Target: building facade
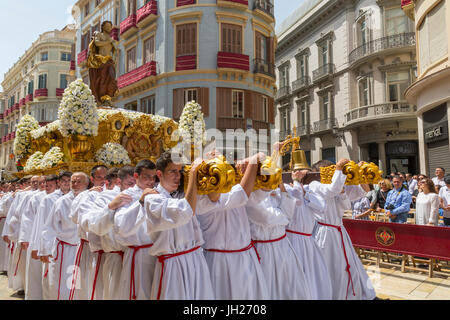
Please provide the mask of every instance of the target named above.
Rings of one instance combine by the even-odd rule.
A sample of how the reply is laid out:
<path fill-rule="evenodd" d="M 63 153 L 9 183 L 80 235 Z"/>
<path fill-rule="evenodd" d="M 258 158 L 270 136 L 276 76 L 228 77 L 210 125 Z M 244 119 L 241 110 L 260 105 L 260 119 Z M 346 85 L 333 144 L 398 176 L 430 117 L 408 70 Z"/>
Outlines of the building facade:
<path fill-rule="evenodd" d="M 385 174 L 395 171 L 417 172 L 419 168 L 417 123 L 414 105 L 407 102 L 403 93 L 416 78 L 416 56 L 414 27 L 402 10 L 399 1 L 383 0 L 307 0 L 285 20 L 277 31 L 276 71 L 278 78 L 278 90 L 276 96 L 276 126 L 287 135 L 295 125 L 301 138 L 301 146 L 311 164 L 323 158 L 333 161 L 343 158 L 376 162 Z"/>
<path fill-rule="evenodd" d="M 272 1 L 266 0 L 174 0 L 167 1 L 145 0 L 123 0 L 114 2 L 117 15 L 119 46 L 116 71 L 118 78 L 119 94 L 114 103 L 117 107 L 166 116 L 178 120 L 186 102 L 194 100 L 202 105 L 207 128 L 228 129 L 270 129 L 274 124 L 274 103 L 273 96 L 275 85 L 274 56 L 275 46 L 275 21 Z M 85 48 L 80 42 L 103 18 L 94 18 L 95 10 L 91 17 L 81 18 L 81 30 L 77 35 L 77 50 Z M 84 63 L 85 52 L 77 51 L 81 77 L 87 81 L 87 71 Z M 77 3 L 82 7 L 90 1 L 82 0 Z"/>
<path fill-rule="evenodd" d="M 2 126 L 1 131 L 0 168 L 9 171 L 15 171 L 15 160 L 13 156 L 13 144 L 17 125 L 23 115 L 31 114 L 42 126 L 57 119 L 57 112 L 64 90 L 71 79 L 71 70 L 75 71 L 75 64 L 73 60 L 75 31 L 72 27 L 67 26 L 61 30 L 56 30 L 43 33 L 5 74 L 2 82 L 4 103 L 1 104 L 0 119 Z"/>
<path fill-rule="evenodd" d="M 417 43 L 417 54 L 418 75 L 417 79 L 406 91 L 405 95 L 408 101 L 417 105 L 419 143 L 420 171 L 433 177 L 436 167 L 442 167 L 450 173 L 450 148 L 449 144 L 450 138 L 449 132 L 450 122 L 450 55 L 449 51 L 450 35 L 449 29 L 450 13 L 450 1 L 445 0 L 431 1 L 402 1 L 403 9 L 414 21 Z"/>

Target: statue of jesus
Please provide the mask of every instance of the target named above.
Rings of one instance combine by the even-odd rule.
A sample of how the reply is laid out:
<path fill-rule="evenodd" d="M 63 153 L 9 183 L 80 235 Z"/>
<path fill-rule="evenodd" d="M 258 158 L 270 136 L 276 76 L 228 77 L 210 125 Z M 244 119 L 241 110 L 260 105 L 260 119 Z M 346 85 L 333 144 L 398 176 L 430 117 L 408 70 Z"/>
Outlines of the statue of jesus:
<path fill-rule="evenodd" d="M 111 38 L 110 34 L 113 27 L 111 21 L 104 21 L 101 26 L 101 32 L 96 31 L 93 35 L 92 40 L 89 46 L 88 67 L 89 69 L 90 85 L 91 90 L 96 99 L 98 105 L 107 105 L 111 106 L 111 99 L 116 96 L 118 91 L 115 68 L 114 56 L 116 51 L 117 41 Z"/>

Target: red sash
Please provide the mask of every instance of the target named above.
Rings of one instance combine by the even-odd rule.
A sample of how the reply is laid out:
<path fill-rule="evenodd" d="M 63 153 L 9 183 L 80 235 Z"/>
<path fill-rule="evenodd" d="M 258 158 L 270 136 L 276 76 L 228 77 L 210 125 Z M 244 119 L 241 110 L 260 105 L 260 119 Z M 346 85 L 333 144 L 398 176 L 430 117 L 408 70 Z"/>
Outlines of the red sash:
<path fill-rule="evenodd" d="M 284 235 L 276 239 L 270 240 L 252 240 L 253 243 L 271 243 L 280 241 L 286 237 L 286 234 L 284 234 Z"/>
<path fill-rule="evenodd" d="M 286 233 L 287 232 L 300 235 L 304 236 L 308 236 L 309 237 L 313 235 L 311 234 L 309 234 L 295 231 L 288 229 L 286 229 Z"/>
<path fill-rule="evenodd" d="M 318 222 L 318 224 L 325 226 L 331 227 L 336 229 L 339 231 L 341 238 L 342 245 L 343 251 L 347 266 L 346 267 L 346 272 L 348 273 L 349 279 L 348 281 L 346 295 L 346 300 L 348 297 L 348 290 L 351 282 L 353 294 L 354 297 L 355 295 L 354 288 L 350 270 L 350 267 L 346 252 L 343 235 L 342 232 L 342 227 L 323 223 L 322 222 Z"/>
<path fill-rule="evenodd" d="M 135 271 L 135 256 L 136 254 L 140 249 L 149 248 L 153 246 L 153 244 L 146 244 L 148 245 L 134 246 L 129 246 L 128 248 L 132 249 L 133 251 L 131 268 L 130 281 L 130 300 L 136 300 L 135 287 L 135 275 L 134 277 Z M 123 254 L 122 252 L 122 256 L 123 258 Z"/>
<path fill-rule="evenodd" d="M 54 259 L 55 263 L 58 259 L 59 255 L 59 248 L 61 245 L 61 254 L 60 269 L 59 276 L 58 291 L 58 295 L 57 300 L 61 299 L 60 298 L 60 286 L 61 282 L 62 268 L 64 253 L 64 246 L 67 245 L 72 246 L 76 246 L 76 245 L 65 242 L 60 240 L 61 239 L 55 239 L 58 241 L 57 248 L 57 253 L 55 258 Z M 48 267 L 47 265 L 47 270 L 44 276 L 45 277 L 47 277 L 48 271 Z"/>
<path fill-rule="evenodd" d="M 257 256 L 259 263 L 261 260 L 261 259 L 257 250 L 254 244 L 255 244 L 255 241 L 252 240 L 250 244 L 246 247 L 238 250 L 228 250 L 210 249 L 204 249 L 207 251 L 214 252 L 227 253 L 231 253 L 244 252 L 249 250 L 252 248 L 254 249 Z"/>
<path fill-rule="evenodd" d="M 91 300 L 94 300 L 94 298 L 96 286 L 99 270 L 101 262 L 101 259 L 104 252 L 103 250 L 99 250 L 99 251 L 94 252 L 97 253 L 96 269 L 94 278 L 93 287 L 92 291 Z"/>
<path fill-rule="evenodd" d="M 172 254 L 169 254 L 158 256 L 158 261 L 161 263 L 162 267 L 161 272 L 159 285 L 157 297 L 157 300 L 160 300 L 161 289 L 162 285 L 162 281 L 164 273 L 164 264 L 165 260 L 178 256 L 179 256 L 193 252 L 199 249 L 200 247 L 200 245 L 189 250 L 184 251 Z"/>
<path fill-rule="evenodd" d="M 69 300 L 73 300 L 74 295 L 76 287 L 76 282 L 78 275 L 79 268 L 81 260 L 82 253 L 83 251 L 84 245 L 89 243 L 89 241 L 82 239 L 78 247 L 75 263 L 74 269 L 73 271 L 72 284 L 69 296 Z"/>

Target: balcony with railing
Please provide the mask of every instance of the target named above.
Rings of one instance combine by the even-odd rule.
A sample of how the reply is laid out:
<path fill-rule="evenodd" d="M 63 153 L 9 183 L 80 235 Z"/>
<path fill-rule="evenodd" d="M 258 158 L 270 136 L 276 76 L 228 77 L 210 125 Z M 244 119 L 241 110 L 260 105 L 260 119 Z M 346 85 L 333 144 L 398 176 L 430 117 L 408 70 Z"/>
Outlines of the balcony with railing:
<path fill-rule="evenodd" d="M 308 124 L 307 125 L 303 125 L 298 127 L 297 130 L 297 135 L 300 136 L 305 136 L 311 134 L 312 130 L 312 126 Z"/>
<path fill-rule="evenodd" d="M 25 102 L 25 98 L 21 98 L 23 99 L 20 99 L 19 103 L 19 107 L 21 107 L 25 105 L 26 103 Z"/>
<path fill-rule="evenodd" d="M 33 94 L 28 94 L 25 98 L 25 103 L 28 103 L 33 101 Z"/>
<path fill-rule="evenodd" d="M 416 118 L 415 112 L 417 111 L 417 107 L 408 103 L 407 101 L 400 101 L 398 102 L 392 102 L 381 104 L 372 105 L 360 107 L 352 110 L 346 113 L 345 116 L 346 126 L 359 125 L 372 121 L 378 121 L 385 118 L 388 119 L 395 119 L 397 120 L 401 118 Z"/>
<path fill-rule="evenodd" d="M 64 93 L 65 89 L 66 88 L 56 88 L 56 97 L 62 97 Z"/>
<path fill-rule="evenodd" d="M 242 10 L 247 10 L 248 8 L 248 0 L 217 0 L 217 6 L 220 7 L 224 7 L 237 9 Z"/>
<path fill-rule="evenodd" d="M 43 88 L 41 89 L 36 89 L 34 93 L 34 97 L 35 99 L 46 98 L 48 97 L 48 90 L 47 88 Z"/>
<path fill-rule="evenodd" d="M 177 56 L 176 59 L 176 71 L 191 70 L 196 69 L 197 67 L 197 55 L 185 55 L 181 56 Z"/>
<path fill-rule="evenodd" d="M 274 5 L 268 0 L 255 0 L 253 9 L 255 12 L 259 12 L 258 11 L 263 13 L 263 15 L 268 15 L 270 20 L 274 19 Z"/>
<path fill-rule="evenodd" d="M 223 116 L 218 118 L 217 125 L 217 129 L 221 130 L 232 129 L 241 129 L 245 130 L 246 128 L 246 119 L 242 118 L 226 117 Z"/>
<path fill-rule="evenodd" d="M 138 29 L 136 24 L 136 20 L 137 18 L 136 14 L 132 14 L 123 20 L 120 24 L 120 36 L 124 38 L 125 39 L 135 33 Z"/>
<path fill-rule="evenodd" d="M 385 54 L 387 50 L 393 50 L 401 48 L 414 47 L 416 43 L 415 37 L 415 33 L 414 32 L 410 33 L 405 33 L 388 36 L 371 41 L 364 44 L 355 49 L 350 53 L 349 58 L 349 66 L 355 67 L 366 60 L 363 58 L 367 58 L 381 54 Z"/>
<path fill-rule="evenodd" d="M 290 86 L 283 86 L 285 87 L 281 87 L 277 92 L 275 96 L 275 100 L 280 100 L 286 98 L 290 95 L 291 91 L 291 90 Z"/>
<path fill-rule="evenodd" d="M 86 50 L 82 50 L 79 54 L 78 52 L 77 59 L 77 63 L 79 66 L 86 63 L 87 62 L 88 54 L 88 49 L 84 49 Z"/>
<path fill-rule="evenodd" d="M 329 63 L 323 65 L 319 68 L 313 71 L 313 81 L 316 82 L 327 78 L 331 76 L 335 73 L 335 66 L 333 63 Z"/>
<path fill-rule="evenodd" d="M 254 71 L 255 75 L 257 73 L 262 74 L 275 78 L 275 65 L 271 63 L 270 64 L 267 60 L 261 59 L 254 59 L 253 62 L 254 67 Z"/>
<path fill-rule="evenodd" d="M 117 79 L 119 89 L 129 86 L 138 82 L 144 79 L 152 76 L 156 76 L 157 72 L 156 71 L 156 63 L 155 61 L 151 61 L 121 76 Z"/>
<path fill-rule="evenodd" d="M 314 122 L 314 126 L 313 129 L 315 133 L 331 130 L 337 127 L 337 119 L 335 118 L 329 118 L 331 119 L 326 119 Z"/>
<path fill-rule="evenodd" d="M 227 52 L 218 52 L 217 57 L 217 67 L 220 68 L 224 68 L 237 69 L 247 71 L 249 71 L 250 66 L 249 65 L 249 56 L 247 55 L 233 53 Z"/>
<path fill-rule="evenodd" d="M 177 0 L 177 7 L 188 5 L 191 5 L 196 3 L 196 0 Z"/>
<path fill-rule="evenodd" d="M 140 9 L 137 10 L 136 15 L 136 25 L 140 28 L 141 28 L 152 22 L 157 19 L 158 14 L 157 10 L 158 10 L 157 0 L 152 0 L 147 3 L 143 5 Z"/>
<path fill-rule="evenodd" d="M 20 110 L 20 106 L 19 103 L 17 103 L 13 105 L 12 110 L 13 112 L 18 111 Z"/>
<path fill-rule="evenodd" d="M 310 77 L 308 76 L 303 76 L 296 80 L 292 83 L 292 91 L 293 93 L 304 89 L 308 87 L 310 83 Z"/>

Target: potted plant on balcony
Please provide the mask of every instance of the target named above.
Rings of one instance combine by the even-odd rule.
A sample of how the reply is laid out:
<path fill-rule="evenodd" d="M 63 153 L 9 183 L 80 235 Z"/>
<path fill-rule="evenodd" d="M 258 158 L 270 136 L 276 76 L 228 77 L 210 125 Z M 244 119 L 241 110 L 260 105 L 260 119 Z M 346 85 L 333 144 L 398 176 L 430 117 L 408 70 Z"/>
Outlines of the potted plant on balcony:
<path fill-rule="evenodd" d="M 88 162 L 87 155 L 91 149 L 92 143 L 92 137 L 97 136 L 99 119 L 95 99 L 90 89 L 81 79 L 77 79 L 68 86 L 65 90 L 58 112 L 60 123 L 60 130 L 62 135 L 69 138 L 69 149 L 72 156 L 72 160 L 78 162 Z"/>

